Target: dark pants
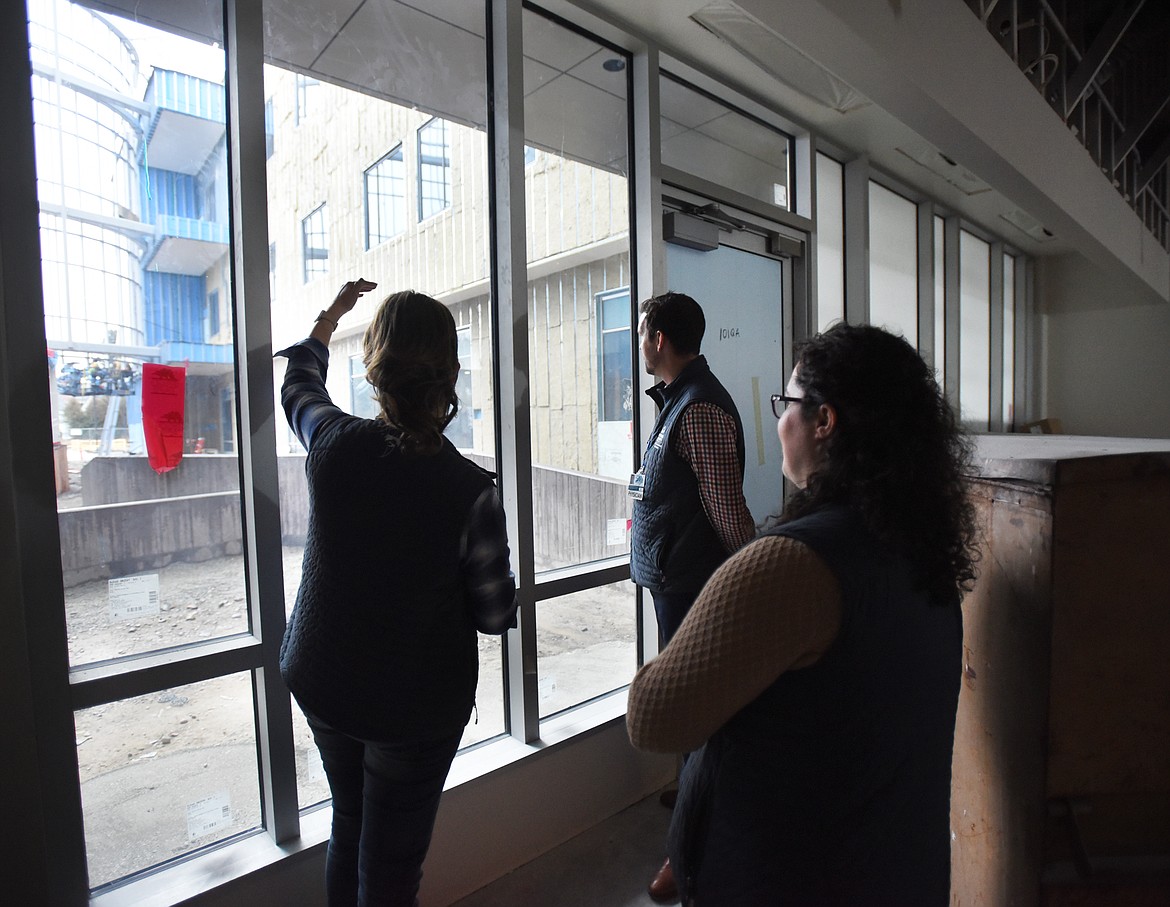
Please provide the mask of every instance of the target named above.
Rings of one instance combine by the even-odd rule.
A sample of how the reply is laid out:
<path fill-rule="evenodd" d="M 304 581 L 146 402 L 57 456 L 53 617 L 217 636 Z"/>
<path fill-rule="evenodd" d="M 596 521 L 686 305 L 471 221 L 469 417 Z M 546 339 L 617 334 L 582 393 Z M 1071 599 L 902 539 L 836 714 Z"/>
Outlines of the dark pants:
<path fill-rule="evenodd" d="M 664 647 L 673 637 L 697 596 L 699 589 L 692 592 L 651 592 L 658 624 L 660 649 Z"/>
<path fill-rule="evenodd" d="M 320 753 L 333 798 L 332 826 L 326 865 L 327 902 L 330 907 L 414 907 L 445 779 L 462 734 L 435 740 L 402 743 L 362 741 L 339 732 L 310 716 L 306 716 Z"/>

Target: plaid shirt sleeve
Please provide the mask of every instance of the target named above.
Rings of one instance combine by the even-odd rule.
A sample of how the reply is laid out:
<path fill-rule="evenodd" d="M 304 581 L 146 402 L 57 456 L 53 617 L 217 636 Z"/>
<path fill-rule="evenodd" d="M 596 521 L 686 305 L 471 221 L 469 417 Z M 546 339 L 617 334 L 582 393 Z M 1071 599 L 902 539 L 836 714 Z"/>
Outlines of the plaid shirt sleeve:
<path fill-rule="evenodd" d="M 735 422 L 729 414 L 711 403 L 698 402 L 687 407 L 680 419 L 679 427 L 675 434 L 675 452 L 689 463 L 698 480 L 700 495 L 706 515 L 730 554 L 755 537 L 755 525 L 743 494 L 743 476 L 737 451 Z"/>

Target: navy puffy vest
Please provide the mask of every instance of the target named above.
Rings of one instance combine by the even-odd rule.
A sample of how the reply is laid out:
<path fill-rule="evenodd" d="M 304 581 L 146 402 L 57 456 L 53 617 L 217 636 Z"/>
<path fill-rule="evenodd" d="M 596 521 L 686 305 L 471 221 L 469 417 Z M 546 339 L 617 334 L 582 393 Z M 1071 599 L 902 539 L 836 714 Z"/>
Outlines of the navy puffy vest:
<path fill-rule="evenodd" d="M 962 658 L 962 620 L 958 599 L 934 604 L 914 584 L 907 560 L 873 537 L 852 510 L 834 505 L 768 531 L 804 542 L 829 565 L 842 590 L 842 625 L 837 640 L 814 666 L 785 673 L 738 713 L 685 763 L 670 833 L 670 855 L 687 896 L 700 904 L 793 904 L 841 907 L 946 907 L 949 903 L 951 761 Z"/>
<path fill-rule="evenodd" d="M 696 402 L 710 402 L 734 417 L 741 478 L 743 473 L 745 452 L 744 435 L 739 415 L 731 396 L 711 371 L 704 356 L 698 356 L 668 385 L 659 384 L 647 391 L 661 409 L 648 442 L 641 470 L 645 477 L 642 500 L 634 500 L 631 545 L 631 577 L 634 582 L 654 592 L 696 592 L 729 554 L 707 518 L 700 499 L 697 479 L 689 464 L 674 452 L 673 433 L 685 408 Z"/>

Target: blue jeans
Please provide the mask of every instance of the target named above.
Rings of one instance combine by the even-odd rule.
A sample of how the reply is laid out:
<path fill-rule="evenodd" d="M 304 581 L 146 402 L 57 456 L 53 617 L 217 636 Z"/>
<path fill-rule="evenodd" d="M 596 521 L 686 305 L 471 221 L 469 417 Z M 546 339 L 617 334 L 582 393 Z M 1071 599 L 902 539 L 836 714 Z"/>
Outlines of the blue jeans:
<path fill-rule="evenodd" d="M 430 841 L 443 787 L 462 733 L 440 739 L 406 742 L 363 741 L 342 733 L 307 714 L 333 797 L 332 827 L 326 862 L 326 886 L 328 907 L 415 907 L 424 861 Z"/>

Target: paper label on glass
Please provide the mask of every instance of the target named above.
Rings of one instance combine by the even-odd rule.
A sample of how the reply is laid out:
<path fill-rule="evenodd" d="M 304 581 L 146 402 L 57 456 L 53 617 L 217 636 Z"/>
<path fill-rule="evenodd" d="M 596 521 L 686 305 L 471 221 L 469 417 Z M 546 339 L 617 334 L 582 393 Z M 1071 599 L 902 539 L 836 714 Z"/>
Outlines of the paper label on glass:
<path fill-rule="evenodd" d="M 188 839 L 193 840 L 202 837 L 231 824 L 231 813 L 230 796 L 227 791 L 221 791 L 187 805 Z"/>
<path fill-rule="evenodd" d="M 111 620 L 122 621 L 146 615 L 156 614 L 160 611 L 159 594 L 159 574 L 142 575 L 112 578 L 108 581 L 109 616 Z"/>
<path fill-rule="evenodd" d="M 627 522 L 625 519 L 608 519 L 606 525 L 606 546 L 619 546 L 625 543 L 626 526 Z"/>

